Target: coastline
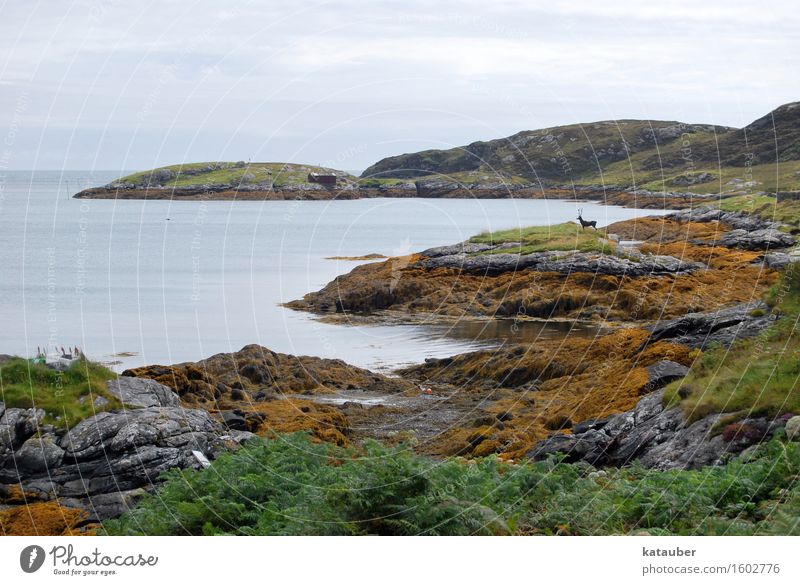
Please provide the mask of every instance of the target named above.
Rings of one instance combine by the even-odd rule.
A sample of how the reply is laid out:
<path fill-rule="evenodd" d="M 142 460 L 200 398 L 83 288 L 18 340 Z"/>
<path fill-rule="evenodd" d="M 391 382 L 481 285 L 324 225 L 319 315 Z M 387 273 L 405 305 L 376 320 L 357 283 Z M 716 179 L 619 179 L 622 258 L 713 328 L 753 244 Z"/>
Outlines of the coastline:
<path fill-rule="evenodd" d="M 250 201 L 295 200 L 311 201 L 320 200 L 350 200 L 370 198 L 515 199 L 552 199 L 597 201 L 605 204 L 644 209 L 683 209 L 689 207 L 698 200 L 708 200 L 710 196 L 691 193 L 665 192 L 661 193 L 612 187 L 541 187 L 510 185 L 504 186 L 476 184 L 468 186 L 448 183 L 432 185 L 418 181 L 412 188 L 406 187 L 316 188 L 298 187 L 269 189 L 202 186 L 182 187 L 128 187 L 122 188 L 98 187 L 83 190 L 72 196 L 77 199 L 112 199 L 117 200 L 138 199 L 182 201 Z"/>

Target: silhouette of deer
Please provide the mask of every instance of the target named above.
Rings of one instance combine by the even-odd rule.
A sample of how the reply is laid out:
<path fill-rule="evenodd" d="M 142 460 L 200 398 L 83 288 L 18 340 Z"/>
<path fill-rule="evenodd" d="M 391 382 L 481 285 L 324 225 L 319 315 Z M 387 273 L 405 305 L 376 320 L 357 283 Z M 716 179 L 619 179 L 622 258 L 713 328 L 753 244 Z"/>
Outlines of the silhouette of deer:
<path fill-rule="evenodd" d="M 578 216 L 577 218 L 579 221 L 583 229 L 587 227 L 591 227 L 595 229 L 596 230 L 597 229 L 596 224 L 597 223 L 595 220 L 589 221 L 584 220 L 582 217 L 582 210 L 581 208 L 578 212 Z"/>

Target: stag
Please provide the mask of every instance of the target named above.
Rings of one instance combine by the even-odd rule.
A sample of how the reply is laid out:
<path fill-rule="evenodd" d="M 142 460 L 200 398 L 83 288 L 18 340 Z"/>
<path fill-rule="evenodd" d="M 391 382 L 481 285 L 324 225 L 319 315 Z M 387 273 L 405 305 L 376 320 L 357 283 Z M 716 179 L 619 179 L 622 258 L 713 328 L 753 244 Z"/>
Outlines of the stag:
<path fill-rule="evenodd" d="M 596 231 L 596 221 L 587 221 L 582 218 L 582 209 L 580 209 L 578 213 L 578 217 L 577 218 L 579 221 L 583 229 L 587 227 L 591 227 L 595 229 Z"/>

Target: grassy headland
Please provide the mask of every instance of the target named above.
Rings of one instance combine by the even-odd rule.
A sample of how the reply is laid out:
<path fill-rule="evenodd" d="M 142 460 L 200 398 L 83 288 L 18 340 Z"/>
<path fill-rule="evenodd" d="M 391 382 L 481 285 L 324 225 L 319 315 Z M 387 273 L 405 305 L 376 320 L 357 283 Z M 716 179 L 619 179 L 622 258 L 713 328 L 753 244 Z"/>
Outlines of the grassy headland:
<path fill-rule="evenodd" d="M 123 406 L 119 400 L 106 389 L 106 382 L 117 375 L 113 372 L 99 364 L 83 359 L 73 364 L 65 372 L 59 372 L 44 365 L 32 363 L 22 358 L 13 358 L 0 367 L 0 400 L 8 407 L 44 409 L 46 415 L 44 421 L 61 428 L 70 428 L 82 420 L 99 412 Z M 103 400 L 98 404 L 94 402 L 100 396 Z"/>
<path fill-rule="evenodd" d="M 507 243 L 520 243 L 519 247 L 493 251 L 493 253 L 514 253 L 527 254 L 548 251 L 570 251 L 611 253 L 614 249 L 614 243 L 606 239 L 604 231 L 590 228 L 584 229 L 575 222 L 566 222 L 549 226 L 538 226 L 486 232 L 470 238 L 469 242 L 493 245 Z"/>

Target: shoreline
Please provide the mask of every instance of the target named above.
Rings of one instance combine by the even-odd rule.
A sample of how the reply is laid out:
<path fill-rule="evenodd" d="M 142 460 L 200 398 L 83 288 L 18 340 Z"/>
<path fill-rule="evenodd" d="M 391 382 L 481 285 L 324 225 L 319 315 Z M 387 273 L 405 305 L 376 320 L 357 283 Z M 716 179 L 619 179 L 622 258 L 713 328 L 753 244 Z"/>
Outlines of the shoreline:
<path fill-rule="evenodd" d="M 73 195 L 75 199 L 154 200 L 189 201 L 276 201 L 285 200 L 308 201 L 351 200 L 374 198 L 445 199 L 531 199 L 544 200 L 551 199 L 601 202 L 606 205 L 614 205 L 644 209 L 660 209 L 677 210 L 691 207 L 697 200 L 706 201 L 716 197 L 691 193 L 635 191 L 618 188 L 572 187 L 485 186 L 481 184 L 470 186 L 448 184 L 432 186 L 424 183 L 417 183 L 414 188 L 379 187 L 319 189 L 297 188 L 272 189 L 218 188 L 203 186 L 179 187 L 120 188 L 98 187 L 83 190 Z"/>

